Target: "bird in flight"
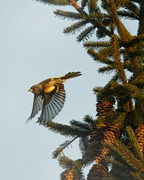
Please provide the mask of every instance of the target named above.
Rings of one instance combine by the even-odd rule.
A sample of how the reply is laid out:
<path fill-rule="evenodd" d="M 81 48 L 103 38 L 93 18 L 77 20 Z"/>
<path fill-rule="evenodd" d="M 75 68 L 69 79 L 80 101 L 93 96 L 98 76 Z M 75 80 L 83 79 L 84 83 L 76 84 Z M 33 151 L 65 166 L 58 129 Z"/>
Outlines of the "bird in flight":
<path fill-rule="evenodd" d="M 68 79 L 69 79 L 82 75 L 81 72 L 69 72 L 69 73 L 63 76 L 51 78 L 47 79 L 43 81 L 38 84 L 32 86 L 29 90 L 30 91 L 34 94 L 34 98 L 32 111 L 30 116 L 28 120 L 27 121 L 31 120 L 41 109 L 42 111 L 40 117 L 39 117 L 37 122 L 42 125 L 46 125 L 46 124 L 51 122 L 55 117 L 62 109 L 63 108 L 66 96 L 66 94 L 63 83 Z"/>

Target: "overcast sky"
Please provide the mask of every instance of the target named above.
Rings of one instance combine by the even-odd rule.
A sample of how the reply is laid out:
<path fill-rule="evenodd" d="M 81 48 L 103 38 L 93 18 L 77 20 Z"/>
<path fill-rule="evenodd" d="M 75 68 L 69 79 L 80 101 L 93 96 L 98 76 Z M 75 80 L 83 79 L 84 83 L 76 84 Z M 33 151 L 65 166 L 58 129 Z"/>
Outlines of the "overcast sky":
<path fill-rule="evenodd" d="M 66 140 L 65 138 L 48 130 L 48 129 L 35 123 L 39 115 L 34 118 L 29 124 L 25 123 L 31 112 L 33 100 L 33 94 L 27 91 L 31 86 L 40 82 L 41 81 L 50 77 L 54 77 L 63 75 L 71 71 L 82 71 L 82 76 L 69 80 L 65 83 L 66 97 L 66 101 L 63 109 L 56 117 L 53 121 L 68 125 L 71 119 L 82 121 L 84 115 L 90 114 L 94 119 L 96 114 L 95 110 L 96 98 L 91 89 L 96 86 L 104 86 L 111 76 L 112 75 L 98 75 L 97 70 L 100 65 L 95 63 L 92 58 L 88 55 L 83 47 L 82 43 L 77 44 L 75 35 L 65 36 L 62 32 L 64 27 L 71 25 L 72 21 L 62 20 L 54 17 L 53 11 L 59 8 L 46 5 L 30 0 L 13 0 L 0 1 L 0 84 L 1 82 L 0 95 L 1 100 L 0 107 L 1 111 L 0 116 L 0 179 L 5 180 L 58 180 L 60 174 L 63 170 L 58 164 L 57 160 L 52 158 L 52 152 L 62 143 Z M 72 147 L 67 148 L 64 152 L 67 156 L 73 159 L 81 158 L 81 155 L 77 146 L 78 140 L 72 144 Z M 136 26 L 133 26 L 132 33 L 136 34 Z M 131 28 L 131 24 L 126 24 Z M 94 35 L 93 40 L 96 40 Z"/>

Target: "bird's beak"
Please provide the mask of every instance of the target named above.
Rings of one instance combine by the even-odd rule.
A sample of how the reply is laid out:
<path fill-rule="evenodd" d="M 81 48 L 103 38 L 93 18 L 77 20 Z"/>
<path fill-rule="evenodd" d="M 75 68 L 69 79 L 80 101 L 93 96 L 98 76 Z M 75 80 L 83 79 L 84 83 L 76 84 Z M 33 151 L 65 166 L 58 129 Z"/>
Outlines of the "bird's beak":
<path fill-rule="evenodd" d="M 34 90 L 30 89 L 27 91 L 34 92 L 32 91 Z"/>

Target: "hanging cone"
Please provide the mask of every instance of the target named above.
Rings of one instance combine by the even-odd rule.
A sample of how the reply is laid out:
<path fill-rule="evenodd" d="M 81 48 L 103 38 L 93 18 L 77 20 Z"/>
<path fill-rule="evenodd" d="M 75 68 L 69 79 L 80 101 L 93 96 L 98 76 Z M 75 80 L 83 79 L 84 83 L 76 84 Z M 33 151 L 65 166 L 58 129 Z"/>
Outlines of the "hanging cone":
<path fill-rule="evenodd" d="M 61 175 L 61 180 L 74 180 L 73 172 L 70 170 L 65 170 Z"/>
<path fill-rule="evenodd" d="M 111 143 L 115 143 L 114 142 L 119 135 L 119 129 L 117 124 L 113 123 L 108 123 L 105 127 L 105 131 L 103 132 L 104 136 L 104 140 Z"/>
<path fill-rule="evenodd" d="M 96 105 L 96 109 L 97 113 L 96 116 L 103 116 L 104 117 L 109 114 L 109 113 L 114 111 L 114 104 L 110 102 L 101 102 L 99 101 Z"/>
<path fill-rule="evenodd" d="M 110 113 L 114 111 L 114 107 L 115 101 L 114 97 L 108 97 L 107 99 L 103 99 L 103 98 L 99 92 L 97 95 L 97 100 L 96 109 L 97 113 L 96 116 L 100 116 L 104 117 Z"/>
<path fill-rule="evenodd" d="M 104 137 L 103 133 L 104 129 L 104 127 L 99 128 L 95 127 L 94 127 L 90 136 L 90 141 L 89 139 L 90 144 L 89 147 L 91 155 L 92 158 L 93 156 L 93 160 L 96 160 L 97 157 L 97 164 L 99 159 L 100 160 L 101 159 L 100 155 L 101 156 L 100 150 L 103 149 L 102 141 Z M 106 154 L 107 152 L 108 151 L 104 152 Z"/>
<path fill-rule="evenodd" d="M 99 163 L 98 165 L 96 164 L 94 164 L 92 168 L 90 170 L 87 177 L 87 180 L 101 180 L 105 177 L 107 176 L 108 170 L 105 166 Z"/>
<path fill-rule="evenodd" d="M 135 131 L 135 135 L 137 139 L 141 152 L 143 151 L 143 147 L 144 137 L 144 125 L 143 124 L 139 124 Z"/>
<path fill-rule="evenodd" d="M 91 157 L 93 157 L 93 160 L 97 162 L 97 165 L 99 161 L 109 152 L 108 148 L 104 147 L 103 142 L 104 141 L 111 142 L 109 143 L 114 143 L 114 142 L 117 138 L 119 135 L 119 129 L 117 124 L 113 123 L 109 123 L 105 125 L 102 126 L 104 127 L 98 128 L 99 127 L 94 127 L 90 136 L 90 140 L 89 141 L 90 143 L 89 148 L 91 153 Z"/>

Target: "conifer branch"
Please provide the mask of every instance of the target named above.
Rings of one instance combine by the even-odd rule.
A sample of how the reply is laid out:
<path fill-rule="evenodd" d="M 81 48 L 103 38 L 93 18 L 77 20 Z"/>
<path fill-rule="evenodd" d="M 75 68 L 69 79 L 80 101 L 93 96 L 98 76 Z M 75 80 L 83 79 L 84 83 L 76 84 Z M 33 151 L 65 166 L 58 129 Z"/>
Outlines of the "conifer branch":
<path fill-rule="evenodd" d="M 81 137 L 79 140 L 79 147 L 82 154 L 82 157 L 86 151 L 87 151 L 89 143 L 89 137 L 88 136 L 86 137 Z"/>
<path fill-rule="evenodd" d="M 99 42 L 91 41 L 87 41 L 82 45 L 86 48 L 91 48 L 89 47 L 94 48 L 108 47 L 110 44 L 108 41 L 102 42 L 104 41 L 97 41 Z"/>
<path fill-rule="evenodd" d="M 106 73 L 110 73 L 114 71 L 115 70 L 115 66 L 113 65 L 107 65 L 109 66 L 104 66 L 98 69 L 98 73 L 103 73 L 101 74 Z"/>
<path fill-rule="evenodd" d="M 101 49 L 97 54 L 96 50 L 95 52 L 93 48 L 89 48 L 87 52 L 89 53 L 87 54 L 90 54 L 94 59 L 96 61 L 110 65 L 114 66 L 114 61 L 112 61 L 110 57 L 112 57 L 112 54 L 111 47 L 103 49 Z"/>
<path fill-rule="evenodd" d="M 124 0 L 120 0 L 115 2 L 116 4 L 115 5 L 117 9 L 120 7 Z"/>
<path fill-rule="evenodd" d="M 71 127 L 76 128 L 74 129 L 78 129 L 89 132 L 91 130 L 91 126 L 89 124 L 78 121 L 74 120 L 71 120 L 70 123 Z"/>
<path fill-rule="evenodd" d="M 97 0 L 89 0 L 88 5 L 88 7 L 89 13 L 96 12 L 98 10 L 97 5 Z"/>
<path fill-rule="evenodd" d="M 142 166 L 141 166 L 135 162 L 123 148 L 121 145 L 122 144 L 117 144 L 116 144 L 118 148 L 119 146 L 119 148 L 123 153 L 129 160 L 131 163 L 132 161 L 133 166 L 134 164 L 135 166 L 136 167 L 142 171 L 144 172 L 144 167 Z"/>
<path fill-rule="evenodd" d="M 82 159 L 77 159 L 79 160 L 74 161 L 65 156 L 61 156 L 58 158 L 59 164 L 62 168 L 66 169 L 61 175 L 62 180 L 84 180 L 84 176 L 82 171 L 83 161 Z"/>
<path fill-rule="evenodd" d="M 143 156 L 141 151 L 137 140 L 134 132 L 131 127 L 132 126 L 126 126 L 126 131 L 128 134 L 128 138 L 129 140 L 135 155 L 137 157 L 141 160 L 143 160 Z"/>
<path fill-rule="evenodd" d="M 119 58 L 118 52 L 117 51 L 116 42 L 114 39 L 113 44 L 114 48 L 114 52 L 115 56 L 118 69 L 119 73 L 121 77 L 121 79 L 124 85 L 126 83 L 124 71 L 123 72 L 121 65 L 122 67 L 122 65 Z"/>
<path fill-rule="evenodd" d="M 81 3 L 81 9 L 85 9 L 83 8 L 87 5 L 88 1 L 89 0 L 82 0 Z"/>
<path fill-rule="evenodd" d="M 140 64 L 139 63 L 137 58 L 138 54 L 139 53 L 133 52 L 132 53 L 133 49 L 134 48 L 130 48 L 128 49 L 129 55 L 130 56 L 131 56 L 130 60 L 131 60 L 134 70 L 138 69 Z M 134 57 L 133 58 L 133 56 L 134 56 Z"/>
<path fill-rule="evenodd" d="M 139 82 L 139 80 L 141 80 L 143 78 L 144 74 L 144 69 L 142 68 L 143 69 L 138 69 L 136 73 L 135 71 L 135 75 L 134 73 L 129 79 L 129 83 L 135 84 Z"/>
<path fill-rule="evenodd" d="M 133 72 L 134 69 L 133 68 L 131 61 L 127 61 L 125 62 L 124 62 L 123 66 L 125 70 L 126 68 L 129 72 Z"/>
<path fill-rule="evenodd" d="M 68 141 L 66 141 L 62 144 L 52 153 L 52 157 L 55 158 L 57 158 L 60 153 L 64 151 L 63 150 L 67 147 L 74 141 L 79 137 L 77 135 L 75 138 L 70 141 L 66 140 Z"/>
<path fill-rule="evenodd" d="M 120 17 L 122 17 L 126 19 L 128 18 L 132 20 L 139 20 L 139 16 L 132 12 L 126 11 L 118 11 L 119 18 Z"/>
<path fill-rule="evenodd" d="M 89 124 L 89 126 L 93 127 L 91 126 L 93 126 L 95 122 L 91 116 L 89 115 L 85 115 L 83 121 L 84 121 Z"/>
<path fill-rule="evenodd" d="M 94 31 L 95 27 L 93 26 L 91 26 L 85 29 L 85 30 L 81 32 L 77 38 L 77 41 L 80 42 L 83 40 L 86 40 L 91 37 Z"/>
<path fill-rule="evenodd" d="M 68 5 L 68 1 L 66 0 L 35 0 L 41 2 L 44 4 L 56 5 L 60 6 L 64 6 Z"/>
<path fill-rule="evenodd" d="M 67 19 L 70 20 L 68 19 L 74 20 L 78 20 L 82 19 L 82 15 L 80 13 L 76 13 L 59 10 L 55 10 L 57 11 L 54 11 L 54 14 L 59 17 L 63 19 Z"/>
<path fill-rule="evenodd" d="M 139 8 L 135 2 L 140 3 L 138 1 L 140 0 L 136 1 L 138 0 L 134 1 L 136 0 L 125 0 L 127 1 L 124 0 L 122 3 L 122 7 L 129 10 L 129 12 L 132 12 L 138 15 L 140 14 Z"/>
<path fill-rule="evenodd" d="M 74 34 L 75 34 L 76 31 L 78 31 L 84 27 L 88 22 L 87 20 L 82 20 L 64 29 L 63 33 L 67 34 L 71 34 L 69 33 Z"/>
<path fill-rule="evenodd" d="M 117 12 L 117 8 L 116 8 L 113 0 L 109 0 L 110 2 L 111 10 L 112 14 L 111 12 L 114 21 L 117 27 L 117 29 L 120 35 L 124 42 L 125 41 L 126 41 L 130 39 L 131 35 L 122 23 L 119 18 Z"/>
<path fill-rule="evenodd" d="M 116 8 L 113 0 L 110 0 L 110 3 L 112 14 L 109 10 L 109 13 L 111 13 L 114 21 L 117 27 L 117 29 L 123 41 L 127 41 L 131 39 L 132 37 L 131 35 L 120 20 L 118 16 Z M 137 69 L 138 67 L 138 62 L 137 58 L 131 58 L 131 59 L 134 69 Z M 127 49 L 129 53 L 133 52 L 133 48 L 129 48 Z"/>
<path fill-rule="evenodd" d="M 77 4 L 76 0 L 68 0 L 70 5 L 71 5 L 82 15 L 84 19 L 88 20 L 88 22 L 90 22 L 95 28 L 102 29 L 100 30 L 105 32 L 105 35 L 106 33 L 109 37 L 111 35 L 110 31 L 107 29 L 106 29 L 101 20 L 97 20 L 93 19 L 95 20 L 89 18 L 88 14 L 82 9 L 84 8 L 79 8 L 81 7 Z"/>
<path fill-rule="evenodd" d="M 71 128 L 73 127 L 66 125 L 64 125 L 57 123 L 52 122 L 46 125 L 46 127 L 49 127 L 49 130 L 54 131 L 56 133 L 60 133 L 60 134 L 65 136 L 68 137 L 68 136 L 71 137 L 76 137 L 74 136 L 82 137 L 87 135 L 85 134 L 89 135 L 89 132 L 74 128 Z"/>
<path fill-rule="evenodd" d="M 121 41 L 120 44 L 121 47 L 128 47 L 126 48 L 131 47 L 138 44 L 139 43 L 144 41 L 144 34 L 142 34 L 138 35 L 139 36 L 134 37 L 128 41 Z"/>
<path fill-rule="evenodd" d="M 120 125 L 123 125 L 123 123 L 127 115 L 127 113 L 125 112 L 119 113 L 118 111 L 117 116 L 114 121 L 116 123 Z"/>
<path fill-rule="evenodd" d="M 128 83 L 126 83 L 123 87 L 125 92 L 126 93 L 124 94 L 129 96 L 127 97 L 134 98 L 139 101 L 144 101 L 144 96 L 142 93 L 141 95 L 141 90 L 136 86 L 132 84 Z"/>
<path fill-rule="evenodd" d="M 76 0 L 67 0 L 69 1 L 69 5 L 72 5 L 80 14 L 88 16 L 87 15 L 87 13 L 83 11 L 83 8 L 82 10 L 78 4 L 77 4 Z"/>
<path fill-rule="evenodd" d="M 120 179 L 125 179 L 123 178 L 127 177 L 127 172 L 129 172 L 129 170 L 127 166 L 123 163 L 119 161 L 116 160 L 116 159 L 109 156 L 106 156 L 104 159 L 105 161 L 111 163 L 113 165 L 111 170 L 112 171 L 108 173 L 111 173 L 113 177 L 112 180 L 115 180 L 118 176 L 119 178 Z M 109 179 L 111 180 L 111 178 Z"/>
<path fill-rule="evenodd" d="M 70 169 L 73 165 L 74 164 L 72 160 L 69 158 L 65 156 L 59 156 L 58 161 L 59 161 L 59 165 L 63 168 L 66 169 Z"/>

